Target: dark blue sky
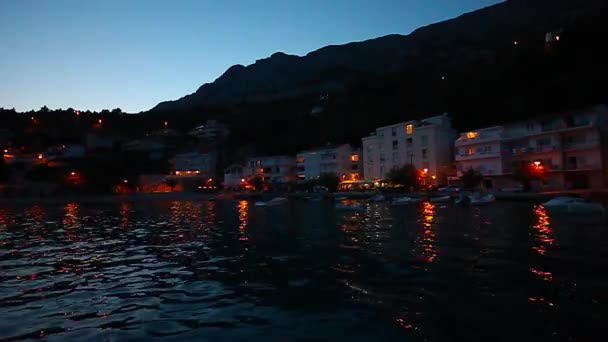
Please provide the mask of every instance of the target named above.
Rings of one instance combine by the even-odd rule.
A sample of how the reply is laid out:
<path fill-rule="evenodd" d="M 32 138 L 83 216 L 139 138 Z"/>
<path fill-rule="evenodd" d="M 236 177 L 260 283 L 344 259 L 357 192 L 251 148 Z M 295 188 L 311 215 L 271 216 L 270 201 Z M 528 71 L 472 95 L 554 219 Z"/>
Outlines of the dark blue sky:
<path fill-rule="evenodd" d="M 364 40 L 392 33 L 406 34 L 419 27 L 499 2 L 495 0 L 222 0 L 0 0 L 0 107 L 22 110 L 37 109 L 44 105 L 54 108 L 101 109 L 119 107 L 128 112 L 146 110 L 163 100 L 175 99 L 193 92 L 201 85 L 217 78 L 230 66 L 236 64 L 248 65 L 277 51 L 300 55 L 327 45 Z"/>

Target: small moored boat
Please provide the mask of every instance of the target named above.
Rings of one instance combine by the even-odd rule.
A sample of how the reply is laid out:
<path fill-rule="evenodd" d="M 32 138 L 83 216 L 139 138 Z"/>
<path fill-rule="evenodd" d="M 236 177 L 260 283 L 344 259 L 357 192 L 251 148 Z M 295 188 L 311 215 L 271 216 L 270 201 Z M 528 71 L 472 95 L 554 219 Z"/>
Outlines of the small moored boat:
<path fill-rule="evenodd" d="M 362 212 L 366 210 L 364 206 L 363 205 L 345 204 L 337 204 L 335 207 L 337 211 L 341 211 L 358 212 Z"/>
<path fill-rule="evenodd" d="M 566 196 L 562 196 L 551 199 L 543 204 L 543 205 L 548 211 L 570 213 L 573 214 L 602 214 L 606 211 L 602 204 L 598 203 L 589 202 L 583 199 L 575 197 Z"/>
<path fill-rule="evenodd" d="M 430 202 L 435 203 L 449 202 L 451 200 L 451 196 L 435 196 L 437 197 L 432 197 L 428 200 L 430 200 Z"/>

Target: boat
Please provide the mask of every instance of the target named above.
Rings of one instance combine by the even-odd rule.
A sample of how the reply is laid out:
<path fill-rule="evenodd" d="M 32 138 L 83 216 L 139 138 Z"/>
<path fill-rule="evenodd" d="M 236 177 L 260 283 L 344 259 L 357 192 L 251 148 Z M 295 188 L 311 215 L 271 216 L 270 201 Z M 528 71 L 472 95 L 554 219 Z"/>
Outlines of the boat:
<path fill-rule="evenodd" d="M 569 213 L 576 214 L 601 214 L 605 213 L 605 209 L 602 204 L 590 202 L 580 198 L 568 196 L 561 196 L 552 199 L 542 204 L 548 211 Z"/>
<path fill-rule="evenodd" d="M 394 198 L 391 203 L 391 204 L 395 206 L 398 205 L 404 205 L 412 203 L 412 198 L 408 197 L 397 197 L 399 198 Z"/>
<path fill-rule="evenodd" d="M 384 195 L 379 194 L 374 196 L 369 199 L 370 202 L 382 202 L 386 199 Z"/>
<path fill-rule="evenodd" d="M 263 201 L 257 201 L 253 204 L 257 207 L 263 207 L 279 205 L 284 203 L 287 202 L 287 198 L 285 197 L 277 197 L 267 202 Z"/>
<path fill-rule="evenodd" d="M 435 203 L 449 202 L 451 200 L 451 196 L 438 196 L 434 197 L 431 197 L 429 200 L 430 202 Z"/>
<path fill-rule="evenodd" d="M 466 206 L 477 206 L 484 205 L 495 202 L 496 199 L 494 195 L 489 193 L 483 194 L 478 192 L 474 193 L 461 193 L 459 197 L 455 199 L 455 203 L 459 205 Z"/>
<path fill-rule="evenodd" d="M 366 210 L 366 209 L 363 205 L 347 204 L 337 204 L 335 207 L 337 211 L 341 211 L 358 212 L 362 212 Z"/>
<path fill-rule="evenodd" d="M 496 200 L 495 196 L 492 194 L 488 194 L 482 195 L 477 193 L 471 197 L 470 205 L 475 206 L 483 205 L 495 202 Z"/>

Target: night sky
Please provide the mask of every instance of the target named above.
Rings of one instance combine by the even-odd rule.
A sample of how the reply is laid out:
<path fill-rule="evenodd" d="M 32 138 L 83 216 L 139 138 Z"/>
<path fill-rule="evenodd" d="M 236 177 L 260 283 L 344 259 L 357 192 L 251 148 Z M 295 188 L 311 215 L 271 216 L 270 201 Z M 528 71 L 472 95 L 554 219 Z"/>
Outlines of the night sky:
<path fill-rule="evenodd" d="M 161 101 L 175 99 L 193 92 L 201 85 L 217 78 L 230 66 L 236 64 L 248 65 L 277 51 L 301 55 L 324 46 L 364 40 L 392 33 L 406 34 L 419 27 L 500 2 L 496 0 L 312 0 L 305 1 L 285 0 L 188 0 L 122 0 L 84 1 L 80 0 L 0 0 L 0 107 L 15 108 L 20 111 L 38 109 L 45 104 L 50 108 L 68 108 L 99 110 L 119 107 L 125 112 L 137 112 L 149 109 Z"/>

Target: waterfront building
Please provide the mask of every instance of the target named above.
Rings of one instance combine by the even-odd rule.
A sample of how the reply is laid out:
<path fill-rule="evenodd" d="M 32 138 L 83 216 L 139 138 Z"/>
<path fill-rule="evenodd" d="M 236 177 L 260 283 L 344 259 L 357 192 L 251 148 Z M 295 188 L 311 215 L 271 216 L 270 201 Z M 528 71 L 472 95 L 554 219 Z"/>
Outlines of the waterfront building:
<path fill-rule="evenodd" d="M 174 167 L 174 175 L 182 177 L 214 177 L 215 175 L 216 163 L 217 159 L 214 152 L 200 153 L 202 152 L 188 152 L 182 153 L 176 155 L 173 161 Z"/>
<path fill-rule="evenodd" d="M 495 127 L 462 133 L 455 143 L 455 157 L 458 175 L 471 168 L 480 172 L 484 177 L 484 185 L 489 188 L 511 187 L 518 183 L 514 181 L 513 172 L 523 166 L 532 165 L 543 170 L 543 178 L 538 186 L 542 189 L 600 188 L 606 186 L 607 182 L 605 172 L 607 160 L 606 130 L 608 122 L 608 106 L 597 106 L 586 110 L 549 115 Z"/>
<path fill-rule="evenodd" d="M 295 158 L 288 156 L 262 156 L 258 157 L 249 158 L 246 163 L 245 167 L 243 170 L 243 175 L 246 180 L 256 176 L 260 176 L 265 182 L 274 183 L 286 183 L 295 179 Z"/>
<path fill-rule="evenodd" d="M 343 144 L 339 145 L 330 145 L 315 149 L 305 151 L 298 153 L 296 158 L 297 166 L 297 178 L 301 181 L 318 179 L 322 174 L 333 174 L 337 176 L 342 180 L 357 180 L 361 178 L 360 169 L 360 149 L 353 148 L 348 144 Z"/>
<path fill-rule="evenodd" d="M 244 176 L 244 167 L 239 164 L 232 164 L 224 169 L 224 188 L 230 188 L 235 189 L 240 188 L 245 181 Z"/>
<path fill-rule="evenodd" d="M 452 162 L 453 148 L 453 142 L 457 133 L 451 128 L 451 121 L 447 114 L 420 120 L 413 120 L 377 128 L 375 132 L 369 136 L 362 138 L 363 176 L 367 180 L 375 180 L 384 179 L 389 171 L 394 168 L 401 167 L 407 164 L 411 164 L 426 175 L 429 181 L 434 181 L 441 176 L 442 170 L 447 169 Z"/>

